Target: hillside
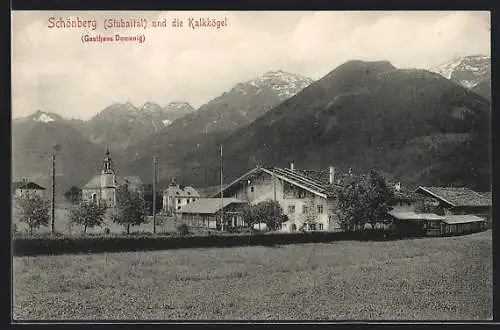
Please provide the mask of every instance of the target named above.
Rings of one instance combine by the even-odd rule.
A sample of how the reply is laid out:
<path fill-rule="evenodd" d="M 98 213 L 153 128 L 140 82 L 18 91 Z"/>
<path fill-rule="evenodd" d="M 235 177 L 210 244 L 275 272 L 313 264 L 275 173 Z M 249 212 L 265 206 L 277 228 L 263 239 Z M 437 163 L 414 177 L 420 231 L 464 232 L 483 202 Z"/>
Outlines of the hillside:
<path fill-rule="evenodd" d="M 295 74 L 278 71 L 271 71 L 248 81 L 237 84 L 227 92 L 203 105 L 197 110 L 173 122 L 162 131 L 149 137 L 128 149 L 125 161 L 129 160 L 126 169 L 127 173 L 137 173 L 148 176 L 150 175 L 150 165 L 153 155 L 159 156 L 160 164 L 164 170 L 164 178 L 169 179 L 171 175 L 178 173 L 183 166 L 183 159 L 186 154 L 193 152 L 199 157 L 206 157 L 203 150 L 216 145 L 218 140 L 229 133 L 252 122 L 283 101 L 299 92 L 311 83 L 311 79 Z M 205 178 L 204 169 L 199 177 Z"/>
<path fill-rule="evenodd" d="M 51 154 L 54 150 L 54 145 L 59 145 L 60 149 L 56 154 L 56 171 L 57 193 L 60 194 L 72 185 L 82 185 L 100 169 L 100 163 L 104 154 L 104 150 L 88 141 L 80 132 L 64 121 L 50 121 L 46 122 L 34 121 L 13 122 L 12 129 L 12 176 L 14 180 L 25 177 L 49 189 L 51 181 Z"/>
<path fill-rule="evenodd" d="M 437 74 L 421 70 L 402 70 L 394 68 L 389 62 L 373 62 L 349 61 L 250 124 L 233 133 L 221 141 L 224 145 L 225 176 L 228 181 L 257 164 L 287 166 L 293 160 L 298 168 L 325 168 L 331 164 L 342 170 L 352 167 L 355 171 L 365 171 L 373 167 L 392 174 L 408 185 L 427 184 L 463 184 L 484 189 L 489 184 L 489 125 L 490 103 L 485 99 Z M 208 161 L 200 159 L 198 151 L 183 160 L 181 177 L 193 184 L 202 184 L 194 174 L 197 169 L 207 167 L 217 171 L 219 160 L 216 145 L 205 152 L 210 156 Z M 209 184 L 218 184 L 214 176 Z"/>

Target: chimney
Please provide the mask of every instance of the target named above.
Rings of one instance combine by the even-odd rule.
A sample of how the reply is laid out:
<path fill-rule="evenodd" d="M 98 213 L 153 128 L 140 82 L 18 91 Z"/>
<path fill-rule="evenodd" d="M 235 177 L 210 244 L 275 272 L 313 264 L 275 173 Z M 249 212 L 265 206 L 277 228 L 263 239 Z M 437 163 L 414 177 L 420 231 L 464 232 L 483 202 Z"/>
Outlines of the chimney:
<path fill-rule="evenodd" d="M 329 184 L 333 184 L 335 181 L 335 168 L 332 166 L 330 166 L 329 169 Z"/>
<path fill-rule="evenodd" d="M 293 171 L 294 171 L 294 164 L 292 161 L 290 164 L 290 170 Z"/>
<path fill-rule="evenodd" d="M 395 184 L 395 190 L 398 192 L 400 192 L 401 188 L 401 183 L 399 182 Z"/>

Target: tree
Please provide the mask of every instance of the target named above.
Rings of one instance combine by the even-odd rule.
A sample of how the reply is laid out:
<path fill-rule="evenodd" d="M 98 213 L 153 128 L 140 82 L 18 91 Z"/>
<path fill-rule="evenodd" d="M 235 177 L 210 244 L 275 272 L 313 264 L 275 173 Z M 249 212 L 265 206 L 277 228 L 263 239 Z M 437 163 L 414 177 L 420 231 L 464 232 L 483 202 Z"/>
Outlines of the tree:
<path fill-rule="evenodd" d="M 244 212 L 244 217 L 245 223 L 251 227 L 256 223 L 264 222 L 269 230 L 274 230 L 278 229 L 281 224 L 285 219 L 283 214 L 283 210 L 280 204 L 272 200 L 267 200 L 254 205 L 247 206 Z"/>
<path fill-rule="evenodd" d="M 153 201 L 153 188 L 152 184 L 145 184 L 143 188 L 144 188 L 144 199 L 146 203 L 147 209 L 149 215 L 152 215 Z M 163 197 L 161 192 L 160 190 L 159 192 L 157 187 L 156 196 L 156 213 L 160 212 L 162 210 L 163 206 Z"/>
<path fill-rule="evenodd" d="M 84 233 L 86 233 L 87 228 L 90 227 L 101 226 L 104 221 L 104 216 L 106 212 L 106 206 L 102 203 L 97 203 L 90 201 L 83 201 L 78 204 L 74 204 L 70 210 L 70 221 L 84 226 Z"/>
<path fill-rule="evenodd" d="M 66 200 L 72 204 L 78 204 L 82 199 L 82 190 L 79 188 L 75 186 L 72 186 L 71 188 L 64 193 L 64 198 L 65 196 Z"/>
<path fill-rule="evenodd" d="M 349 231 L 353 231 L 362 229 L 366 223 L 374 224 L 387 219 L 387 212 L 392 209 L 391 203 L 394 199 L 393 191 L 388 187 L 383 177 L 373 169 L 368 176 L 359 175 L 353 177 L 339 194 L 338 200 L 340 225 L 343 230 Z"/>
<path fill-rule="evenodd" d="M 30 235 L 33 235 L 33 230 L 38 228 L 41 226 L 47 226 L 49 222 L 49 202 L 43 199 L 39 196 L 35 194 L 24 194 L 16 198 L 15 203 L 15 215 L 18 220 L 27 224 L 29 228 Z"/>
<path fill-rule="evenodd" d="M 140 225 L 145 222 L 147 210 L 143 196 L 138 192 L 129 190 L 128 185 L 121 185 L 116 190 L 116 205 L 115 210 L 112 215 L 112 218 L 115 223 L 125 226 L 128 234 L 130 234 L 130 226 Z"/>

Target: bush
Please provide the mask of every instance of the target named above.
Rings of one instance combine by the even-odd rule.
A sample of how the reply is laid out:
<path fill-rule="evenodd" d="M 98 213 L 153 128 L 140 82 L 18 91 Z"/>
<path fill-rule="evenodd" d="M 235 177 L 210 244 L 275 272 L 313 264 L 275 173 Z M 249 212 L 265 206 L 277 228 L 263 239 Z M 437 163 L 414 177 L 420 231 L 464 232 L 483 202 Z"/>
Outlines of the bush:
<path fill-rule="evenodd" d="M 130 235 L 137 236 L 152 236 L 153 234 L 152 232 L 146 231 L 139 231 L 135 232 L 131 232 Z"/>
<path fill-rule="evenodd" d="M 184 236 L 189 234 L 189 228 L 187 224 L 183 223 L 177 227 L 177 231 L 180 236 Z"/>

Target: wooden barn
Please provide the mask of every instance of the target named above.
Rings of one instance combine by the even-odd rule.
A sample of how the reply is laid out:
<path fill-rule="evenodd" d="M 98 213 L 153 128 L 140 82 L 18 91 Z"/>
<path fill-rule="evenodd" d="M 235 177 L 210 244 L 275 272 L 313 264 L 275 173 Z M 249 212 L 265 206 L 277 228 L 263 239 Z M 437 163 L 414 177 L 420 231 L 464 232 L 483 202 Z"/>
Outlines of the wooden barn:
<path fill-rule="evenodd" d="M 439 215 L 475 215 L 484 218 L 490 218 L 491 214 L 492 200 L 485 194 L 479 193 L 464 187 L 426 187 L 420 186 L 415 191 L 415 193 L 420 194 L 423 198 L 424 207 Z"/>
<path fill-rule="evenodd" d="M 388 213 L 395 219 L 395 227 L 400 234 L 411 236 L 438 236 L 459 235 L 482 231 L 487 228 L 486 219 L 472 215 L 451 215 L 441 216 L 436 214 L 428 213 L 402 212 L 396 212 L 392 211 Z"/>
<path fill-rule="evenodd" d="M 219 230 L 224 229 L 240 227 L 244 227 L 243 214 L 243 209 L 246 203 L 245 202 L 235 198 L 223 198 L 223 201 L 219 198 L 201 198 L 193 202 L 182 207 L 178 212 L 181 218 L 181 221 L 191 227 L 215 229 Z M 220 220 L 221 216 L 221 209 L 224 220 L 224 225 L 222 229 Z"/>
<path fill-rule="evenodd" d="M 486 229 L 487 225 L 485 219 L 472 215 L 447 215 L 443 221 L 442 235 L 457 235 L 471 233 L 480 231 Z"/>
<path fill-rule="evenodd" d="M 438 214 L 428 213 L 402 212 L 389 211 L 389 215 L 393 217 L 395 221 L 395 226 L 400 233 L 412 236 L 414 235 L 419 236 L 442 236 L 442 224 L 446 217 L 437 215 Z"/>

